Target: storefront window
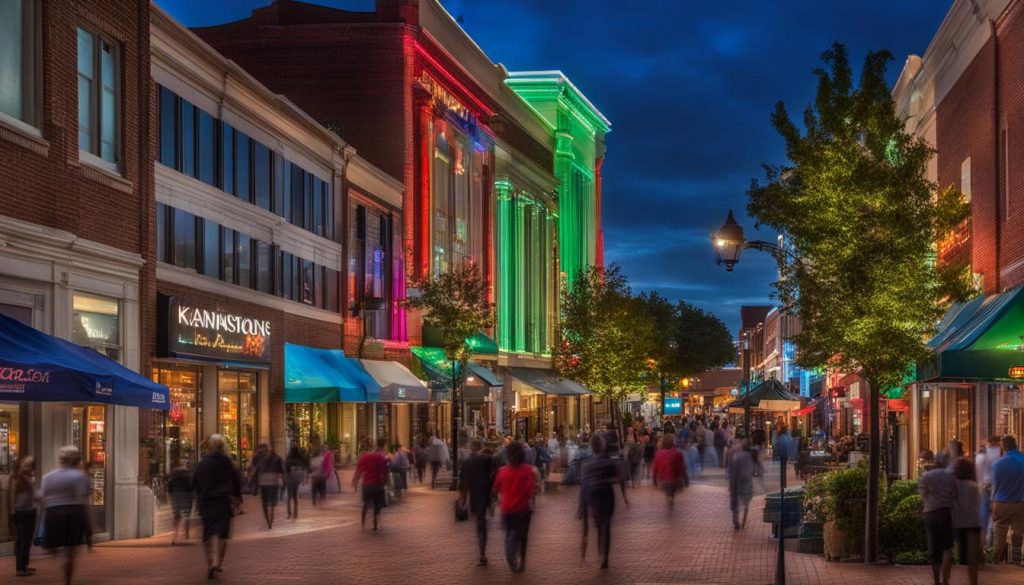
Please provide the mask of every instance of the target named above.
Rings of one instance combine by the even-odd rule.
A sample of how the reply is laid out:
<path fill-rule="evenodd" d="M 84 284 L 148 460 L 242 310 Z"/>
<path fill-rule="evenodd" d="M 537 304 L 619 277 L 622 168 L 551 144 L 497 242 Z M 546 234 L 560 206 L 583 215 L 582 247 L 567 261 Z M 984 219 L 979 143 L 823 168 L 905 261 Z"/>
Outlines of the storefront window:
<path fill-rule="evenodd" d="M 450 215 L 451 153 L 449 148 L 448 129 L 447 124 L 438 121 L 434 140 L 435 146 L 433 165 L 433 251 L 433 268 L 435 273 L 441 273 L 446 271 L 450 260 L 450 246 L 451 242 L 450 223 Z"/>
<path fill-rule="evenodd" d="M 168 386 L 171 404 L 166 414 L 166 423 L 162 459 L 165 463 L 165 473 L 181 465 L 191 469 L 198 460 L 199 455 L 197 450 L 201 441 L 199 422 L 199 372 L 195 369 L 175 369 L 161 368 L 154 371 L 153 380 Z"/>
<path fill-rule="evenodd" d="M 257 374 L 252 372 L 244 372 L 221 370 L 218 374 L 219 430 L 227 442 L 229 453 L 236 462 L 244 468 L 250 461 L 255 447 L 257 411 Z"/>
<path fill-rule="evenodd" d="M 72 407 L 72 416 L 71 427 L 72 443 L 78 447 L 82 455 L 82 466 L 90 481 L 91 488 L 90 499 L 92 510 L 93 531 L 98 532 L 106 531 L 106 456 L 107 452 L 106 439 L 106 407 L 102 405 L 80 405 Z"/>
<path fill-rule="evenodd" d="M 314 434 L 322 440 L 326 440 L 328 436 L 328 419 L 329 405 L 322 403 L 291 403 L 286 405 L 286 411 L 288 422 L 288 431 L 291 443 L 308 450 Z"/>
<path fill-rule="evenodd" d="M 0 402 L 0 475 L 11 473 L 14 469 L 14 465 L 20 453 L 19 442 L 21 438 L 20 427 L 20 409 L 18 403 L 12 403 Z"/>
<path fill-rule="evenodd" d="M 119 303 L 115 300 L 85 294 L 75 293 L 73 299 L 74 320 L 72 338 L 73 342 L 79 345 L 91 348 L 114 361 L 119 361 L 120 354 L 119 347 Z"/>

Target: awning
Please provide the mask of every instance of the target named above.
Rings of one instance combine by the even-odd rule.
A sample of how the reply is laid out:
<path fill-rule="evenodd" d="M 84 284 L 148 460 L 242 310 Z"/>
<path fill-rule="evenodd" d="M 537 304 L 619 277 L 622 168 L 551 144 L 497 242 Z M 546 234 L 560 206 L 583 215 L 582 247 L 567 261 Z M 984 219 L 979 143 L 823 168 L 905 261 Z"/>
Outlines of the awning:
<path fill-rule="evenodd" d="M 362 366 L 359 361 L 345 356 L 342 350 L 313 348 L 285 342 L 285 403 L 318 402 L 377 402 L 380 397 L 380 385 Z"/>
<path fill-rule="evenodd" d="M 490 355 L 498 355 L 498 347 L 496 341 L 482 331 L 466 339 L 466 343 L 471 347 L 473 354 Z M 422 336 L 423 346 L 432 347 L 443 347 L 443 343 L 440 329 L 430 325 L 424 324 L 422 331 Z"/>
<path fill-rule="evenodd" d="M 452 362 L 448 360 L 443 349 L 436 347 L 429 347 L 413 346 L 410 351 L 416 359 L 413 363 L 415 373 L 421 378 L 431 382 L 437 387 L 443 387 L 450 388 L 451 382 Z M 454 367 L 457 375 L 459 371 L 457 361 Z"/>
<path fill-rule="evenodd" d="M 559 376 L 553 370 L 547 369 L 514 367 L 510 368 L 512 376 L 524 383 L 545 393 L 566 396 L 577 396 L 591 394 L 586 388 L 579 384 Z"/>
<path fill-rule="evenodd" d="M 92 350 L 44 333 L 6 316 L 0 315 L 0 400 L 43 402 L 86 402 L 121 405 L 165 410 L 169 408 L 168 390 L 165 385 L 158 384 Z"/>
<path fill-rule="evenodd" d="M 491 387 L 501 387 L 503 384 L 496 374 L 489 368 L 481 364 L 471 361 L 468 364 L 467 368 L 472 376 L 474 376 L 479 380 L 481 384 Z"/>
<path fill-rule="evenodd" d="M 897 399 L 888 399 L 887 404 L 887 409 L 891 412 L 909 412 L 910 409 L 908 404 L 905 401 Z"/>
<path fill-rule="evenodd" d="M 946 325 L 928 344 L 934 354 L 917 367 L 917 381 L 984 381 L 1011 380 L 1010 368 L 1024 365 L 1024 345 L 1020 333 L 1024 328 L 1024 286 L 1019 286 L 1006 292 L 983 299 L 976 299 L 966 304 L 953 315 L 947 314 Z"/>
<path fill-rule="evenodd" d="M 774 379 L 770 379 L 761 383 L 749 391 L 749 397 L 740 396 L 728 404 L 731 413 L 737 410 L 741 413 L 744 409 L 745 399 L 749 400 L 750 408 L 754 409 L 779 412 L 790 411 L 801 406 L 803 402 L 803 397 L 788 391 L 781 383 Z"/>
<path fill-rule="evenodd" d="M 399 362 L 362 359 L 361 364 L 380 386 L 380 402 L 428 402 L 430 398 L 430 392 L 426 385 L 407 368 Z"/>

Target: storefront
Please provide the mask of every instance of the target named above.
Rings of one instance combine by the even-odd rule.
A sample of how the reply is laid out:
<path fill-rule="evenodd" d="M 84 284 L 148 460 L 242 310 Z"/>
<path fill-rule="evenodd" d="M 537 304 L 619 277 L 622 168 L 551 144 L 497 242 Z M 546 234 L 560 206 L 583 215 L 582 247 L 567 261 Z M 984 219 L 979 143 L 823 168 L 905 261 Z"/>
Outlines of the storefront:
<path fill-rule="evenodd" d="M 426 409 L 430 399 L 430 389 L 407 368 L 398 362 L 390 361 L 368 360 L 364 359 L 360 362 L 380 385 L 380 402 L 377 406 L 378 424 L 377 435 L 387 438 L 389 446 L 400 445 L 408 447 L 425 433 L 424 423 L 426 416 Z"/>
<path fill-rule="evenodd" d="M 436 432 L 443 440 L 451 440 L 451 401 L 452 371 L 462 384 L 460 388 L 464 415 L 462 425 L 471 428 L 475 434 L 500 435 L 508 430 L 503 429 L 501 382 L 493 370 L 481 363 L 469 361 L 464 376 L 458 365 L 448 360 L 443 349 L 436 347 L 413 347 L 413 373 L 421 379 L 427 381 L 431 396 L 425 430 L 428 435 Z M 467 341 L 476 348 L 482 340 L 490 340 L 481 333 Z M 492 339 L 488 344 L 494 347 Z"/>
<path fill-rule="evenodd" d="M 522 438 L 531 438 L 539 434 L 546 438 L 554 434 L 568 438 L 575 438 L 587 425 L 584 404 L 589 401 L 590 393 L 586 388 L 574 382 L 560 377 L 551 369 L 511 367 L 509 370 L 513 391 L 518 398 L 519 404 L 526 406 L 518 408 L 518 419 L 525 423 L 518 423 L 517 432 L 523 431 Z"/>
<path fill-rule="evenodd" d="M 170 407 L 164 416 L 159 434 L 161 444 L 143 456 L 154 479 L 179 466 L 192 467 L 201 457 L 203 440 L 213 433 L 224 435 L 230 456 L 242 469 L 249 465 L 258 443 L 268 440 L 268 394 L 272 327 L 270 321 L 192 299 L 160 295 L 158 302 L 158 359 L 154 360 L 152 379 L 169 387 Z"/>

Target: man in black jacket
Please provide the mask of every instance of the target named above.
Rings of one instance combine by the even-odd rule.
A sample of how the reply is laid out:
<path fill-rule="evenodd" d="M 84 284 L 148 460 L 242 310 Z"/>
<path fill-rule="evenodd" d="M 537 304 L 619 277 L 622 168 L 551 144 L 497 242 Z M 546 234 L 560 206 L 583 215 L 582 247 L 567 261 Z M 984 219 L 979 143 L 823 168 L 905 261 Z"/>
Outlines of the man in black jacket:
<path fill-rule="evenodd" d="M 236 503 L 241 503 L 242 497 L 239 473 L 232 461 L 226 454 L 226 444 L 223 436 L 214 433 L 207 441 L 207 452 L 198 464 L 194 475 L 193 484 L 203 525 L 203 539 L 208 568 L 207 575 L 208 579 L 215 579 L 221 571 L 231 527 L 231 523 Z"/>
<path fill-rule="evenodd" d="M 473 438 L 470 443 L 471 454 L 462 464 L 460 494 L 461 505 L 466 506 L 476 519 L 476 529 L 479 547 L 479 566 L 487 565 L 486 549 L 487 535 L 487 515 L 490 510 L 492 486 L 496 466 L 494 458 L 489 454 L 482 452 L 483 442 L 478 438 Z"/>

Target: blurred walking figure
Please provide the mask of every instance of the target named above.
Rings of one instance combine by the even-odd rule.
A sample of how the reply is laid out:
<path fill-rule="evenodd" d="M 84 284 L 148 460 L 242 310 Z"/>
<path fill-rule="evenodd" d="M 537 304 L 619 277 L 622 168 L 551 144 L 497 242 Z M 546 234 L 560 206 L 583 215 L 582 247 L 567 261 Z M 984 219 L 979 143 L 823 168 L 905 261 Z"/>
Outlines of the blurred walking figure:
<path fill-rule="evenodd" d="M 289 451 L 284 461 L 285 479 L 287 494 L 286 504 L 288 519 L 296 520 L 298 515 L 298 494 L 300 486 L 304 482 L 309 471 L 310 463 L 309 456 L 303 448 L 294 444 Z"/>
<path fill-rule="evenodd" d="M 643 455 L 643 447 L 636 440 L 631 427 L 627 433 L 625 453 L 629 471 L 632 487 L 637 488 L 640 486 L 642 477 L 641 467 Z"/>
<path fill-rule="evenodd" d="M 8 507 L 11 522 L 10 531 L 15 540 L 16 576 L 29 576 L 35 573 L 35 569 L 29 566 L 29 558 L 37 520 L 37 505 L 39 501 L 39 493 L 37 489 L 33 456 L 21 455 L 15 463 L 14 470 L 8 480 Z"/>
<path fill-rule="evenodd" d="M 656 453 L 652 467 L 652 477 L 655 486 L 659 487 L 665 492 L 670 508 L 674 506 L 676 492 L 684 486 L 687 482 L 686 468 L 682 452 L 675 448 L 675 438 L 673 434 L 665 434 L 662 438 L 661 447 Z"/>
<path fill-rule="evenodd" d="M 479 551 L 479 566 L 487 565 L 486 547 L 487 541 L 487 516 L 491 508 L 493 482 L 496 466 L 494 458 L 489 454 L 483 452 L 483 442 L 478 438 L 473 438 L 470 443 L 471 454 L 462 464 L 460 476 L 460 495 L 461 503 L 475 518 L 476 529 Z"/>
<path fill-rule="evenodd" d="M 601 569 L 607 569 L 609 559 L 612 517 L 614 513 L 615 503 L 614 486 L 619 485 L 624 504 L 629 505 L 625 487 L 627 479 L 623 475 L 618 461 L 609 457 L 608 450 L 603 438 L 599 435 L 595 434 L 590 441 L 594 456 L 583 466 L 580 496 L 580 514 L 584 524 L 583 531 L 582 554 L 585 558 L 588 534 L 587 513 L 593 518 L 598 536 L 598 549 L 602 560 Z"/>
<path fill-rule="evenodd" d="M 78 467 L 81 461 L 80 451 L 74 446 L 66 446 L 59 449 L 58 459 L 59 467 L 43 476 L 41 483 L 41 493 L 44 509 L 44 537 L 46 548 L 64 555 L 64 585 L 70 585 L 73 573 L 78 546 L 86 543 L 91 534 L 91 524 L 88 512 L 90 485 L 88 478 Z"/>
<path fill-rule="evenodd" d="M 753 496 L 753 479 L 757 466 L 749 447 L 745 442 L 744 448 L 731 455 L 728 471 L 730 506 L 732 512 L 733 524 L 735 531 L 745 527 L 749 510 L 749 506 Z M 741 504 L 743 509 L 742 521 L 739 512 Z"/>
<path fill-rule="evenodd" d="M 203 524 L 203 540 L 207 566 L 207 579 L 215 579 L 221 571 L 227 547 L 227 541 L 230 537 L 232 518 L 235 512 L 235 502 L 241 501 L 242 493 L 239 474 L 230 458 L 226 453 L 226 445 L 224 437 L 216 433 L 207 439 L 207 451 L 196 467 L 193 482 L 200 514 Z"/>
<path fill-rule="evenodd" d="M 394 452 L 390 459 L 390 473 L 391 471 L 395 495 L 400 498 L 403 490 L 407 489 L 407 485 L 408 471 L 410 467 L 410 462 L 406 451 L 399 442 L 394 445 Z"/>
<path fill-rule="evenodd" d="M 941 575 L 941 583 L 948 584 L 952 567 L 953 523 L 952 511 L 957 497 L 957 482 L 955 477 L 945 469 L 949 458 L 945 453 L 940 453 L 935 457 L 935 461 L 919 479 L 918 489 L 923 499 L 924 521 L 929 560 L 932 567 L 934 582 L 939 584 Z"/>
<path fill-rule="evenodd" d="M 441 466 L 447 464 L 449 455 L 447 445 L 439 437 L 436 433 L 431 438 L 428 447 L 428 458 L 431 469 L 431 488 L 436 488 L 436 481 L 439 470 Z"/>
<path fill-rule="evenodd" d="M 176 544 L 178 538 L 180 525 L 184 521 L 185 540 L 189 540 L 191 510 L 193 506 L 194 497 L 191 472 L 180 460 L 177 466 L 170 472 L 167 484 L 167 490 L 172 506 L 173 527 L 172 546 Z"/>
<path fill-rule="evenodd" d="M 265 443 L 258 443 L 247 471 L 247 479 L 246 492 L 251 491 L 251 495 L 258 495 L 259 486 L 258 477 L 258 471 L 263 459 L 267 453 L 268 445 Z"/>
<path fill-rule="evenodd" d="M 264 455 L 257 469 L 257 479 L 261 495 L 263 513 L 268 529 L 272 529 L 276 508 L 280 495 L 280 488 L 284 472 L 283 460 L 275 451 L 272 445 L 266 445 Z"/>
<path fill-rule="evenodd" d="M 975 456 L 976 475 L 982 494 L 980 513 L 981 517 L 982 535 L 983 543 L 991 544 L 993 540 L 994 529 L 991 520 L 992 482 L 992 468 L 1001 458 L 1000 438 L 992 435 Z"/>
<path fill-rule="evenodd" d="M 1008 435 L 1002 438 L 1003 456 L 993 467 L 993 507 L 992 511 L 994 526 L 994 560 L 998 563 L 1003 561 L 1007 548 L 1007 529 L 1012 529 L 1015 539 L 1024 533 L 1024 456 L 1019 449 L 1015 438 Z"/>
<path fill-rule="evenodd" d="M 317 436 L 312 442 L 314 451 L 310 464 L 310 471 L 311 493 L 313 505 L 316 505 L 318 498 L 322 504 L 326 498 L 326 488 L 328 480 L 333 476 L 334 471 L 333 454 L 329 448 L 321 443 Z"/>
<path fill-rule="evenodd" d="M 384 505 L 385 495 L 384 491 L 389 471 L 389 462 L 387 457 L 384 453 L 385 439 L 381 437 L 376 440 L 376 450 L 363 453 L 358 460 L 356 472 L 353 478 L 352 486 L 355 490 L 361 478 L 363 499 L 361 519 L 362 527 L 365 528 L 365 519 L 368 508 L 372 503 L 373 509 L 373 531 L 378 530 L 380 510 Z"/>
<path fill-rule="evenodd" d="M 417 477 L 417 483 L 423 484 L 426 467 L 428 463 L 427 446 L 427 439 L 421 437 L 415 448 L 414 455 L 414 461 Z"/>
<path fill-rule="evenodd" d="M 956 497 L 953 508 L 953 526 L 958 542 L 958 556 L 961 564 L 967 564 L 970 585 L 978 585 L 978 569 L 982 555 L 981 540 L 981 493 L 975 478 L 974 464 L 968 458 L 960 457 L 953 463 L 953 474 L 956 479 Z"/>
<path fill-rule="evenodd" d="M 524 572 L 529 529 L 533 511 L 533 499 L 537 492 L 538 478 L 537 471 L 531 466 L 525 464 L 522 445 L 518 442 L 511 442 L 506 449 L 508 463 L 498 469 L 491 491 L 499 496 L 500 506 L 505 532 L 505 552 L 507 563 L 513 572 Z"/>

